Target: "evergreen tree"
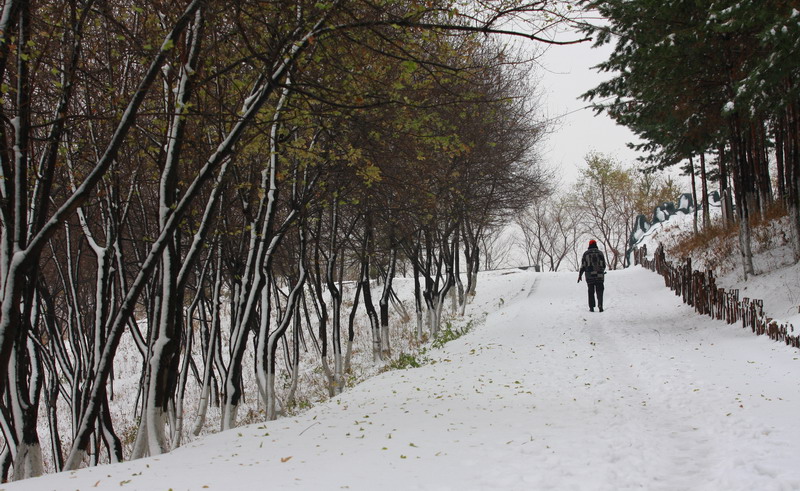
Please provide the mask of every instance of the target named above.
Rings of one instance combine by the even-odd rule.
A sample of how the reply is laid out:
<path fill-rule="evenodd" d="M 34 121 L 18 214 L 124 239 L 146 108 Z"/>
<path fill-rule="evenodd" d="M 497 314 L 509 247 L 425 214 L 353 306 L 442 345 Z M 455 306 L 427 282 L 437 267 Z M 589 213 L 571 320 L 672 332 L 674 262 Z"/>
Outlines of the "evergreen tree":
<path fill-rule="evenodd" d="M 717 0 L 709 3 L 690 0 L 654 1 L 593 0 L 583 2 L 584 7 L 598 11 L 609 20 L 607 25 L 586 26 L 586 31 L 595 37 L 596 45 L 615 43 L 613 54 L 597 68 L 615 74 L 612 78 L 586 93 L 585 98 L 597 101 L 594 106 L 629 128 L 646 142 L 639 148 L 651 151 L 650 161 L 657 167 L 672 165 L 714 151 L 718 152 L 721 175 L 731 170 L 741 234 L 740 238 L 745 274 L 753 274 L 749 229 L 751 215 L 764 212 L 773 200 L 772 179 L 769 163 L 769 151 L 774 148 L 778 165 L 778 190 L 791 215 L 796 260 L 800 260 L 800 218 L 798 199 L 798 170 L 797 91 L 795 82 L 799 47 L 797 32 L 798 2 L 777 0 L 757 1 Z M 720 185 L 724 195 L 726 182 L 724 178 Z"/>

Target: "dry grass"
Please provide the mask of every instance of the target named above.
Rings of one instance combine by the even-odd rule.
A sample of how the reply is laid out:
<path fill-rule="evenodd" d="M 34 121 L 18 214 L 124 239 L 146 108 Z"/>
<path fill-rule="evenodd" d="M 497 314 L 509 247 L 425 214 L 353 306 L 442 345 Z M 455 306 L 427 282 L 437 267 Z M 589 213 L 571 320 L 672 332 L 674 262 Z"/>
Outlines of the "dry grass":
<path fill-rule="evenodd" d="M 691 257 L 696 264 L 695 268 L 711 269 L 721 273 L 731 269 L 739 253 L 739 223 L 725 224 L 721 222 L 715 224 L 704 230 L 700 230 L 697 234 L 686 232 L 680 235 L 674 245 L 668 248 L 667 252 L 671 257 L 678 258 Z M 787 217 L 787 210 L 782 204 L 776 203 L 767 209 L 763 216 L 759 215 L 751 218 L 751 226 L 754 252 L 762 251 L 788 244 L 790 239 L 787 235 L 784 228 L 778 224 Z"/>
<path fill-rule="evenodd" d="M 718 270 L 736 253 L 738 246 L 738 225 L 731 225 L 717 224 L 695 234 L 691 232 L 684 232 L 678 238 L 676 244 L 666 252 L 672 257 L 679 258 L 702 258 L 705 268 Z"/>

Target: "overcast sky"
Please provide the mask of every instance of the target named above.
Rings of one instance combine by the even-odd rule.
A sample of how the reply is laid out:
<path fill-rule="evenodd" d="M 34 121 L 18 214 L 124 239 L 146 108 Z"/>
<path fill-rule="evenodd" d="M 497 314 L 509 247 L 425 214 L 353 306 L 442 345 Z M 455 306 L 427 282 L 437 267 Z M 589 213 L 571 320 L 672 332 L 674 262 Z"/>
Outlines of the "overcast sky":
<path fill-rule="evenodd" d="M 607 78 L 609 74 L 600 74 L 591 68 L 605 59 L 613 48 L 609 45 L 594 50 L 589 41 L 581 44 L 550 47 L 539 59 L 541 80 L 539 85 L 548 117 L 556 119 L 552 134 L 548 137 L 543 154 L 545 165 L 555 169 L 565 185 L 574 182 L 581 168 L 585 168 L 584 157 L 590 152 L 594 151 L 610 155 L 624 163 L 631 165 L 639 154 L 626 147 L 626 143 L 637 140 L 627 128 L 615 124 L 612 120 L 603 114 L 596 116 L 591 109 L 584 109 L 587 103 L 578 97 Z"/>

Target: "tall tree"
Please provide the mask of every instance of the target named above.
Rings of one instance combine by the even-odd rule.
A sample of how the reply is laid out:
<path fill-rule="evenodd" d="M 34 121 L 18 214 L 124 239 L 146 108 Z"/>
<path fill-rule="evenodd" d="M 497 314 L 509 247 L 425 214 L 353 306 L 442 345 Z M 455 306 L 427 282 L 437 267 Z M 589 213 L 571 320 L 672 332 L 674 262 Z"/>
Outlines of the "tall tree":
<path fill-rule="evenodd" d="M 771 127 L 775 142 L 780 141 L 779 181 L 786 191 L 786 204 L 792 217 L 793 242 L 796 253 L 800 247 L 800 229 L 797 225 L 797 196 L 788 188 L 796 183 L 795 163 L 793 151 L 796 133 L 784 130 L 792 124 L 798 93 L 792 75 L 796 70 L 797 47 L 792 34 L 797 28 L 793 19 L 797 11 L 797 3 L 778 0 L 759 3 L 717 0 L 702 5 L 689 1 L 674 2 L 602 0 L 581 2 L 585 7 L 596 9 L 610 21 L 606 25 L 587 26 L 587 32 L 596 36 L 596 44 L 615 43 L 615 49 L 607 61 L 599 65 L 599 69 L 614 73 L 614 77 L 586 93 L 587 98 L 605 100 L 595 106 L 631 129 L 647 142 L 642 147 L 654 151 L 654 160 L 661 165 L 669 165 L 719 148 L 721 168 L 732 173 L 740 233 L 740 242 L 745 275 L 754 273 L 750 248 L 750 220 L 772 202 L 771 178 L 767 154 L 774 144 L 770 141 L 768 131 Z"/>
<path fill-rule="evenodd" d="M 526 176 L 525 118 L 517 111 L 498 67 L 505 64 L 495 48 L 482 53 L 488 34 L 513 34 L 548 43 L 552 23 L 569 15 L 568 1 L 493 2 L 457 7 L 450 2 L 373 4 L 354 0 L 307 1 L 298 0 L 222 2 L 209 0 L 4 1 L 0 18 L 0 289 L 0 422 L 7 451 L 0 456 L 3 477 L 24 478 L 42 473 L 44 460 L 37 427 L 42 396 L 70 410 L 72 431 L 60 436 L 55 413 L 50 413 L 52 460 L 61 470 L 123 458 L 110 407 L 118 347 L 128 340 L 142 356 L 143 373 L 136 416 L 141 420 L 133 456 L 154 455 L 180 444 L 185 389 L 193 377 L 204 393 L 197 412 L 200 425 L 216 389 L 223 408 L 222 427 L 235 426 L 245 366 L 253 365 L 267 416 L 274 417 L 280 409 L 275 383 L 279 350 L 283 346 L 295 381 L 299 363 L 300 317 L 318 211 L 334 201 L 346 227 L 330 226 L 329 286 L 346 275 L 344 265 L 358 254 L 349 232 L 368 240 L 363 295 L 379 269 L 390 275 L 397 247 L 410 242 L 417 268 L 424 263 L 431 281 L 426 290 L 434 317 L 441 314 L 442 301 L 458 272 L 457 252 L 462 240 L 474 240 L 505 210 L 513 209 L 517 177 Z M 229 297 L 232 329 L 224 329 L 220 295 Z M 393 291 L 388 280 L 380 303 L 384 309 Z"/>

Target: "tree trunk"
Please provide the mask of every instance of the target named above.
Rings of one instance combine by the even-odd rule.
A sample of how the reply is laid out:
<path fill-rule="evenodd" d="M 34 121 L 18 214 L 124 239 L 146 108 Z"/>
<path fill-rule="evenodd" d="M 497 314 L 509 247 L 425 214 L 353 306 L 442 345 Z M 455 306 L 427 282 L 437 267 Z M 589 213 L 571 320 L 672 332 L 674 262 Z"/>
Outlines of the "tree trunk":
<path fill-rule="evenodd" d="M 205 423 L 209 401 L 209 397 L 211 390 L 211 381 L 216 357 L 217 341 L 220 330 L 220 317 L 221 295 L 222 279 L 221 254 L 217 250 L 216 255 L 215 276 L 211 301 L 211 328 L 207 330 L 206 341 L 204 344 L 204 372 L 201 390 L 201 395 L 198 404 L 198 411 L 192 431 L 195 436 L 199 435 Z M 214 254 L 216 248 L 212 247 L 210 253 Z"/>
<path fill-rule="evenodd" d="M 292 333 L 291 354 L 287 354 L 290 358 L 290 386 L 286 396 L 286 403 L 288 407 L 296 407 L 297 403 L 296 398 L 296 393 L 299 381 L 300 371 L 300 355 L 301 333 L 301 318 L 299 314 L 300 302 L 297 302 L 292 323 Z M 302 295 L 298 298 L 302 299 Z"/>
<path fill-rule="evenodd" d="M 372 334 L 372 342 L 373 362 L 377 363 L 383 360 L 381 349 L 382 348 L 380 322 L 372 300 L 370 264 L 374 249 L 373 245 L 371 217 L 367 214 L 365 221 L 364 236 L 360 258 L 361 262 L 360 282 L 363 295 L 364 306 L 369 320 Z"/>
<path fill-rule="evenodd" d="M 775 146 L 776 167 L 777 175 L 777 199 L 787 205 L 786 173 L 785 170 L 786 165 L 785 160 L 786 139 L 785 136 L 785 122 L 786 116 L 784 112 L 773 124 L 773 131 Z"/>
<path fill-rule="evenodd" d="M 702 201 L 702 225 L 704 230 L 708 229 L 710 225 L 710 211 L 709 207 L 708 190 L 706 168 L 705 153 L 701 151 L 700 156 L 701 183 Z"/>
<path fill-rule="evenodd" d="M 362 260 L 361 277 L 360 279 L 365 309 L 370 323 L 372 335 L 372 342 L 373 362 L 377 363 L 383 360 L 381 349 L 381 332 L 379 319 L 372 300 L 370 279 L 369 258 L 363 256 Z"/>
<path fill-rule="evenodd" d="M 788 106 L 787 111 L 787 135 L 785 141 L 785 156 L 786 190 L 790 223 L 790 227 L 792 231 L 794 258 L 795 262 L 800 262 L 800 105 L 795 103 Z"/>
<path fill-rule="evenodd" d="M 414 282 L 414 299 L 416 323 L 416 337 L 418 341 L 422 341 L 424 332 L 423 309 L 423 303 L 424 301 L 420 283 L 419 252 L 419 245 L 417 244 L 414 249 L 414 253 L 415 257 L 412 260 L 412 271 Z"/>
<path fill-rule="evenodd" d="M 351 373 L 351 364 L 352 350 L 355 334 L 355 321 L 362 288 L 362 284 L 359 280 L 356 284 L 356 291 L 354 295 L 353 304 L 349 315 L 348 324 L 348 333 L 344 364 L 344 373 Z"/>
<path fill-rule="evenodd" d="M 42 385 L 42 365 L 36 353 L 37 348 L 30 339 L 19 341 L 20 348 L 15 349 L 14 363 L 9 367 L 11 379 L 16 381 L 15 386 L 10 387 L 10 393 L 11 411 L 17 434 L 15 450 L 13 454 L 13 480 L 25 479 L 42 475 L 44 470 L 42 454 L 37 428 L 39 401 Z M 30 379 L 26 381 L 27 371 L 30 371 Z"/>
<path fill-rule="evenodd" d="M 754 275 L 754 268 L 752 259 L 750 222 L 751 211 L 757 200 L 757 194 L 753 177 L 751 163 L 748 162 L 744 139 L 739 122 L 735 119 L 732 124 L 733 128 L 732 135 L 732 149 L 735 161 L 734 172 L 735 193 L 736 193 L 740 231 L 739 235 L 743 269 L 745 281 L 748 275 Z"/>
<path fill-rule="evenodd" d="M 396 265 L 397 253 L 396 248 L 392 244 L 390 252 L 389 263 L 384 282 L 382 294 L 379 301 L 380 315 L 380 328 L 381 352 L 384 359 L 391 357 L 391 352 L 389 332 L 389 304 L 391 297 Z"/>
<path fill-rule="evenodd" d="M 699 234 L 698 233 L 698 208 L 697 193 L 695 173 L 695 169 L 692 157 L 689 157 L 689 171 L 691 175 L 691 183 L 693 203 L 692 202 L 693 214 L 693 230 L 695 235 Z"/>
<path fill-rule="evenodd" d="M 336 239 L 338 228 L 339 215 L 338 200 L 334 197 L 332 201 L 330 220 L 331 224 L 329 254 L 325 272 L 325 280 L 330 297 L 330 301 L 332 312 L 331 317 L 332 343 L 334 360 L 333 383 L 331 389 L 331 395 L 340 394 L 344 387 L 344 360 L 342 352 L 341 331 L 341 312 L 342 296 L 340 288 L 336 284 L 336 273 L 338 254 L 338 245 Z"/>
<path fill-rule="evenodd" d="M 731 224 L 736 220 L 733 212 L 732 195 L 728 185 L 728 167 L 726 159 L 727 157 L 724 143 L 720 143 L 718 149 L 719 183 L 719 190 L 721 201 L 723 219 L 726 224 Z"/>
<path fill-rule="evenodd" d="M 266 362 L 267 368 L 265 394 L 266 392 L 266 419 L 271 420 L 277 419 L 277 397 L 275 389 L 276 357 L 278 343 L 282 338 L 291 324 L 299 303 L 300 297 L 304 289 L 307 273 L 305 262 L 306 240 L 304 231 L 300 230 L 300 236 L 298 258 L 299 275 L 297 281 L 287 297 L 286 306 L 283 312 L 283 318 L 278 320 L 276 329 L 269 334 L 266 345 L 267 358 Z"/>

